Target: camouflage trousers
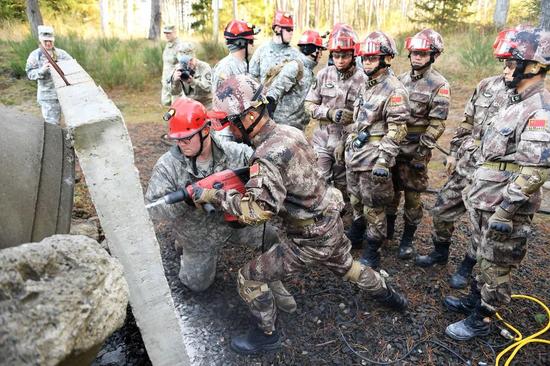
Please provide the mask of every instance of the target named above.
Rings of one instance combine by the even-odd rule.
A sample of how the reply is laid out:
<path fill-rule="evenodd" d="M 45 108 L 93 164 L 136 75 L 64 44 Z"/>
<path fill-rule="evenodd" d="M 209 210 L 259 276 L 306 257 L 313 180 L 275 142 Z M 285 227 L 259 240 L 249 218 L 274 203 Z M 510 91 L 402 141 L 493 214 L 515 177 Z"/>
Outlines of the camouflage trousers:
<path fill-rule="evenodd" d="M 61 114 L 61 109 L 59 101 L 56 99 L 49 100 L 37 100 L 41 108 L 42 115 L 46 123 L 55 124 L 59 125 Z"/>
<path fill-rule="evenodd" d="M 412 166 L 409 161 L 397 160 L 396 165 L 392 168 L 393 180 L 393 184 L 395 192 L 392 203 L 387 208 L 386 214 L 391 215 L 396 215 L 402 196 L 401 191 L 404 191 L 404 215 L 405 223 L 412 225 L 416 225 L 420 224 L 423 214 L 423 205 L 420 193 L 426 191 L 428 184 L 428 172 L 427 168 L 421 169 L 417 169 Z M 429 155 L 426 158 L 426 167 L 429 161 Z"/>
<path fill-rule="evenodd" d="M 171 93 L 171 87 L 170 83 L 161 82 L 162 87 L 161 88 L 161 104 L 165 106 L 169 106 L 171 105 L 173 101 L 173 97 Z"/>
<path fill-rule="evenodd" d="M 352 267 L 359 269 L 351 281 L 371 295 L 378 295 L 384 292 L 386 287 L 384 279 L 377 272 L 354 261 L 350 253 L 351 243 L 344 234 L 343 225 L 337 210 L 326 214 L 324 218 L 313 224 L 303 227 L 288 227 L 286 233 L 281 239 L 280 243 L 272 247 L 268 251 L 246 263 L 239 272 L 238 279 L 238 286 L 239 294 L 248 305 L 253 315 L 257 318 L 259 327 L 266 332 L 274 331 L 277 314 L 273 291 L 269 287 L 268 282 L 286 279 L 299 272 L 306 272 L 312 264 L 321 264 L 337 275 L 346 278 Z"/>
<path fill-rule="evenodd" d="M 512 219 L 513 223 L 513 230 L 510 236 L 504 240 L 496 240 L 488 229 L 488 221 L 493 212 L 482 211 L 475 209 L 469 209 L 468 212 L 473 228 L 473 234 L 475 241 L 480 243 L 477 252 L 477 260 L 480 265 L 480 274 L 476 277 L 481 294 L 483 305 L 496 312 L 500 307 L 509 303 L 511 299 L 511 273 L 513 269 L 517 269 L 525 255 L 527 250 L 527 238 L 531 232 L 531 217 L 524 215 L 517 215 Z"/>
<path fill-rule="evenodd" d="M 328 182 L 333 182 L 335 186 L 341 187 L 345 187 L 346 183 L 346 170 L 344 162 L 337 162 L 334 153 L 336 147 L 344 139 L 341 126 L 332 125 L 321 125 L 313 132 L 312 144 L 317 156 L 317 164 L 322 176 Z"/>
<path fill-rule="evenodd" d="M 434 241 L 445 242 L 450 242 L 455 228 L 454 223 L 467 211 L 463 201 L 462 192 L 468 183 L 468 179 L 455 171 L 451 175 L 445 184 L 438 193 L 434 207 L 430 211 L 433 221 L 433 230 L 432 237 Z M 475 248 L 470 248 L 469 253 L 475 259 Z"/>
<path fill-rule="evenodd" d="M 367 224 L 367 237 L 369 240 L 382 241 L 386 239 L 387 233 L 386 207 L 392 202 L 394 194 L 393 184 L 391 176 L 385 182 L 377 182 L 372 177 L 372 171 L 362 171 L 356 172 L 348 171 L 346 175 L 347 178 L 348 190 L 356 218 L 362 215 L 364 216 Z"/>

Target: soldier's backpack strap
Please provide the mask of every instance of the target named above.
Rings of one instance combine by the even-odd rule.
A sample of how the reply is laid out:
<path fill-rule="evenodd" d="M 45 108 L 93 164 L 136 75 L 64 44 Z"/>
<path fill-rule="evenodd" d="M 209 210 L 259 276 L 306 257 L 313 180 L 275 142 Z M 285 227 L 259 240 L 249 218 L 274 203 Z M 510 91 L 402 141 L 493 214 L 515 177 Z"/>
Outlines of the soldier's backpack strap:
<path fill-rule="evenodd" d="M 284 67 L 289 63 L 295 60 L 287 60 L 274 66 L 267 71 L 266 76 L 264 83 L 263 83 L 265 87 L 269 87 L 274 81 Z M 298 72 L 296 78 L 298 83 L 303 77 L 304 71 L 304 67 L 302 62 L 296 61 L 298 66 Z"/>

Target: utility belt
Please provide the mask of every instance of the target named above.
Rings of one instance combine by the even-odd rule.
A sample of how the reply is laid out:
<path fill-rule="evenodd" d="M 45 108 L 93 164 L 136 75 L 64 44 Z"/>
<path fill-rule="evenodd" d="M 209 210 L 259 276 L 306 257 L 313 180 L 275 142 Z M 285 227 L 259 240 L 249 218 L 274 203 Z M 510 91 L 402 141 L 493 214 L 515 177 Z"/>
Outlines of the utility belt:
<path fill-rule="evenodd" d="M 485 162 L 480 166 L 483 168 L 498 171 L 505 171 L 515 173 L 520 172 L 521 168 L 521 166 L 515 163 L 507 162 Z"/>
<path fill-rule="evenodd" d="M 413 135 L 418 134 L 425 133 L 428 127 L 429 126 L 407 126 L 407 135 L 411 134 Z"/>
<path fill-rule="evenodd" d="M 370 135 L 368 131 L 364 130 L 360 132 L 359 132 L 357 136 L 353 139 L 353 143 L 352 143 L 354 148 L 358 149 L 362 147 L 368 142 L 374 142 L 382 140 L 384 136 L 382 135 L 378 135 L 374 136 Z"/>
<path fill-rule="evenodd" d="M 307 219 L 289 218 L 286 220 L 290 225 L 294 227 L 301 228 L 312 225 L 318 222 L 323 220 L 326 216 L 322 213 L 312 218 Z"/>

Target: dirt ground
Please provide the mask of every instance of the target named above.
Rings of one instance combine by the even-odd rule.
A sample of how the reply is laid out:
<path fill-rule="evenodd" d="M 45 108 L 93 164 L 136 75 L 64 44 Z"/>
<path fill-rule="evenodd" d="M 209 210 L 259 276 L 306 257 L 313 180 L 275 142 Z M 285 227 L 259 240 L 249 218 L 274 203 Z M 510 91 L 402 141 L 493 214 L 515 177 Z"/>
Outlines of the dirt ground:
<path fill-rule="evenodd" d="M 447 280 L 463 256 L 469 235 L 468 225 L 464 217 L 459 223 L 453 242 L 449 264 L 428 269 L 417 268 L 411 261 L 401 261 L 396 258 L 397 242 L 393 242 L 382 249 L 382 267 L 389 276 L 388 280 L 407 294 L 411 308 L 404 314 L 394 313 L 379 307 L 349 283 L 343 283 L 323 268 L 313 268 L 306 274 L 289 279 L 286 284 L 297 300 L 298 310 L 293 314 L 281 314 L 278 323 L 284 341 L 282 351 L 258 357 L 241 357 L 228 350 L 231 336 L 244 332 L 252 323 L 247 309 L 236 293 L 236 273 L 240 267 L 258 253 L 248 248 L 223 247 L 216 280 L 211 288 L 200 294 L 193 293 L 180 284 L 177 275 L 179 264 L 178 256 L 172 247 L 170 230 L 162 224 L 156 232 L 161 245 L 166 272 L 179 311 L 192 333 L 193 346 L 201 352 L 193 359 L 200 365 L 364 365 L 377 364 L 426 365 L 493 364 L 497 355 L 508 343 L 499 333 L 500 322 L 494 322 L 492 334 L 486 338 L 460 343 L 452 341 L 444 335 L 445 327 L 463 316 L 449 312 L 442 306 L 442 299 L 448 294 L 459 295 L 458 291 L 449 288 Z M 535 215 L 535 232 L 530 242 L 530 248 L 522 266 L 513 276 L 513 293 L 532 295 L 548 303 L 550 283 L 547 277 L 548 271 L 550 219 L 543 215 Z M 130 317 L 127 325 L 110 337 L 94 365 L 124 364 L 149 365 L 137 328 Z M 135 160 L 145 189 L 154 162 L 169 148 L 158 139 L 166 127 L 161 123 L 128 124 L 135 151 Z M 514 300 L 501 314 L 505 320 L 509 320 L 526 336 L 544 327 L 547 321 L 542 308 L 523 300 Z M 531 344 L 517 354 L 512 365 L 550 365 L 550 348 L 540 344 Z M 426 214 L 416 236 L 418 252 L 427 253 L 431 248 L 430 234 L 431 218 Z M 443 184 L 446 175 L 441 171 L 443 155 L 436 153 L 432 163 L 432 187 L 437 188 Z M 426 209 L 432 206 L 435 199 L 434 194 L 425 194 Z M 84 199 L 76 211 L 83 213 L 91 209 Z M 446 133 L 442 145 L 447 146 L 454 122 L 451 122 L 450 130 Z M 458 121 L 461 113 L 456 109 L 449 120 Z M 400 237 L 403 221 L 399 218 L 396 238 Z M 113 352 L 123 356 L 113 358 Z M 548 331 L 543 337 L 550 340 Z M 355 251 L 354 256 L 359 256 L 361 252 Z"/>

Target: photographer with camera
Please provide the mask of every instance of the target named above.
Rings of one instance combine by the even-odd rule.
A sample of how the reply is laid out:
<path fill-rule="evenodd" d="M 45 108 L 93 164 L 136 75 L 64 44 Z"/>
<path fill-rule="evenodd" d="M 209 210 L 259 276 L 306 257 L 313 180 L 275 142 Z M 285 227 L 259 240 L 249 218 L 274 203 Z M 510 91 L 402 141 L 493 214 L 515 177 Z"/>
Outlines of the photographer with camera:
<path fill-rule="evenodd" d="M 195 51 L 194 46 L 188 42 L 181 42 L 178 52 L 178 63 L 170 79 L 171 89 L 172 96 L 187 97 L 198 101 L 208 108 L 211 106 L 211 88 L 212 80 L 211 67 L 205 62 L 199 60 L 194 56 Z"/>

